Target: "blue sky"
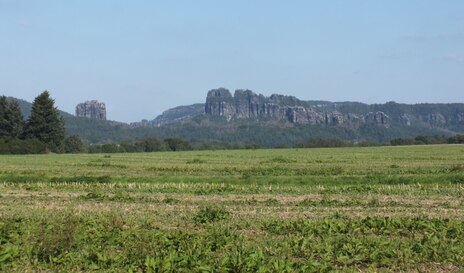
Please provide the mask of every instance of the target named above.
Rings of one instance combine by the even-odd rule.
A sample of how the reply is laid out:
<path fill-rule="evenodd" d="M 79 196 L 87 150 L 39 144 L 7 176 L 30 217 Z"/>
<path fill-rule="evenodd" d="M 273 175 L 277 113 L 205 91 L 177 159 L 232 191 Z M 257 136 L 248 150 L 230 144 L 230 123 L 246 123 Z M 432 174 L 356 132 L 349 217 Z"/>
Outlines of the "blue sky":
<path fill-rule="evenodd" d="M 60 109 L 73 113 L 76 103 L 95 98 L 106 103 L 110 119 L 129 122 L 153 118 L 168 108 L 205 101 L 207 90 L 223 86 L 231 90 L 247 88 L 265 95 L 276 93 L 292 95 L 305 100 L 356 101 L 370 103 L 393 101 L 408 103 L 431 102 L 464 102 L 464 0 L 393 0 L 385 1 L 351 0 L 314 1 L 236 0 L 158 1 L 82 0 L 0 0 L 0 93 L 32 101 L 42 90 L 49 90 Z"/>

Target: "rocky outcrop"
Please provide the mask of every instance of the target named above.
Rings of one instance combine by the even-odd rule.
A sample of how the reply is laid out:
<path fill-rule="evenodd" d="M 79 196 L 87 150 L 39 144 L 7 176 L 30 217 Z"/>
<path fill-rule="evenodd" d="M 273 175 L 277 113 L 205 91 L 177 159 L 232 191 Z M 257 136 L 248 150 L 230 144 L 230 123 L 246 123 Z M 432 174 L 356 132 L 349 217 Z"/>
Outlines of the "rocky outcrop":
<path fill-rule="evenodd" d="M 180 122 L 206 123 L 215 122 L 222 125 L 222 119 L 211 119 L 207 117 L 222 117 L 233 126 L 234 121 L 247 119 L 272 126 L 279 124 L 286 127 L 291 124 L 314 125 L 314 130 L 318 130 L 315 126 L 340 127 L 352 132 L 361 132 L 360 128 L 369 127 L 381 127 L 367 132 L 384 132 L 383 129 L 395 128 L 394 132 L 411 132 L 418 130 L 419 134 L 431 130 L 439 134 L 464 130 L 464 103 L 441 104 L 437 103 L 407 104 L 402 104 L 391 101 L 384 104 L 368 104 L 356 102 L 304 101 L 292 96 L 274 94 L 269 97 L 257 94 L 250 90 L 237 89 L 233 95 L 225 87 L 208 91 L 206 103 L 187 106 L 182 106 L 167 110 L 153 120 L 146 120 L 130 124 L 134 127 L 160 127 L 164 125 Z"/>
<path fill-rule="evenodd" d="M 464 113 L 460 113 L 456 114 L 457 123 L 460 124 L 464 124 Z"/>
<path fill-rule="evenodd" d="M 346 113 L 344 116 L 344 123 L 345 127 L 350 128 L 358 128 L 362 125 L 365 124 L 365 117 L 362 115 L 351 113 Z"/>
<path fill-rule="evenodd" d="M 347 119 L 339 112 L 336 111 L 332 112 L 326 112 L 325 115 L 325 124 L 330 125 L 342 125 L 345 123 L 345 119 Z"/>
<path fill-rule="evenodd" d="M 307 103 L 292 96 L 285 96 L 276 94 L 266 97 L 260 94 L 259 95 L 249 90 L 236 90 L 233 97 L 227 89 L 222 88 L 209 91 L 207 97 L 205 105 L 205 115 L 225 117 L 229 121 L 232 119 L 268 119 L 293 123 L 297 124 L 328 125 L 350 127 L 358 127 L 363 124 L 372 124 L 386 127 L 390 127 L 390 119 L 388 115 L 380 111 L 373 113 L 368 113 L 364 116 L 351 113 L 343 114 L 337 111 L 322 111 L 316 106 L 311 106 Z"/>
<path fill-rule="evenodd" d="M 205 113 L 211 115 L 225 117 L 229 120 L 235 115 L 235 110 L 234 99 L 228 90 L 223 88 L 216 89 L 208 92 L 206 101 L 205 106 Z"/>
<path fill-rule="evenodd" d="M 410 115 L 406 114 L 400 114 L 399 117 L 399 123 L 402 125 L 407 126 L 411 126 L 411 120 L 413 119 Z"/>
<path fill-rule="evenodd" d="M 390 117 L 386 114 L 384 112 L 378 111 L 374 113 L 373 112 L 369 112 L 365 117 L 365 123 L 367 124 L 371 124 L 383 126 L 387 128 L 390 126 Z"/>
<path fill-rule="evenodd" d="M 428 124 L 433 127 L 443 127 L 446 123 L 446 119 L 442 114 L 438 113 L 431 113 L 427 115 L 426 115 L 425 119 Z"/>
<path fill-rule="evenodd" d="M 90 100 L 92 101 L 87 101 L 83 103 L 81 103 L 76 106 L 76 111 L 75 109 L 76 116 L 80 117 L 84 117 L 92 119 L 101 120 L 106 120 L 106 107 L 104 103 L 96 101 L 97 100 Z"/>

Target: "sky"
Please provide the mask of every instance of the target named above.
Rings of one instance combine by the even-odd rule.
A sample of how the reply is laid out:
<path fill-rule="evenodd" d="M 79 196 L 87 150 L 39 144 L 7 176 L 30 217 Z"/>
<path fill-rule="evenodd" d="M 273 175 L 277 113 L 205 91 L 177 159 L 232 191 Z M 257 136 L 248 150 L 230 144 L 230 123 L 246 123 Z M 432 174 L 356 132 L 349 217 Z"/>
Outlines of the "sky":
<path fill-rule="evenodd" d="M 464 102 L 464 0 L 390 0 L 386 1 L 362 0 L 290 0 L 286 1 L 278 0 L 172 0 L 168 1 L 144 0 L 123 1 L 119 0 L 0 0 L 0 93 L 31 101 L 44 90 L 49 91 L 59 109 L 72 113 L 79 102 L 95 99 L 106 103 L 108 119 L 129 122 L 153 118 L 172 107 L 204 102 L 208 91 L 215 88 L 248 89 L 268 96 L 275 93 L 295 96 L 303 100 L 356 101 L 367 103 L 383 103 L 390 101 L 405 103 Z"/>

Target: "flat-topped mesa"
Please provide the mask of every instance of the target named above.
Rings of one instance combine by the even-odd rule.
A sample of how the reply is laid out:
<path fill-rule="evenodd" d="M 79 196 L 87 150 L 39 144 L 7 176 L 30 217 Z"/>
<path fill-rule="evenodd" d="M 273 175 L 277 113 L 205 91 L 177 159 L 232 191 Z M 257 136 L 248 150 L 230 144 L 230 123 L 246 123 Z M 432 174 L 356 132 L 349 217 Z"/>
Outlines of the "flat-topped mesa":
<path fill-rule="evenodd" d="M 90 100 L 92 101 L 87 101 L 79 104 L 76 106 L 76 110 L 75 112 L 77 117 L 84 117 L 92 119 L 101 120 L 106 120 L 106 108 L 105 103 L 101 102 L 99 102 L 96 100 Z"/>

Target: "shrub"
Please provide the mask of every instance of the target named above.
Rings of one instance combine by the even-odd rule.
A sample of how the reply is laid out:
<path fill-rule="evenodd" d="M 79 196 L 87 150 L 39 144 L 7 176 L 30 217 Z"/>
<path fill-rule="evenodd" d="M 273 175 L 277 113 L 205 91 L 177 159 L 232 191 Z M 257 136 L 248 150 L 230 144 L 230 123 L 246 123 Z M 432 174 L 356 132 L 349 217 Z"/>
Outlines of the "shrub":
<path fill-rule="evenodd" d="M 71 136 L 69 136 L 65 138 L 64 143 L 64 149 L 65 153 L 79 153 L 84 152 L 84 145 L 82 141 L 79 136 L 75 135 Z"/>
<path fill-rule="evenodd" d="M 198 158 L 194 158 L 196 159 L 189 160 L 185 163 L 190 164 L 199 164 L 208 163 L 206 162 L 208 161 L 204 160 Z"/>
<path fill-rule="evenodd" d="M 36 139 L 0 139 L 0 154 L 42 154 L 47 152 L 48 150 L 46 145 L 40 141 Z"/>

